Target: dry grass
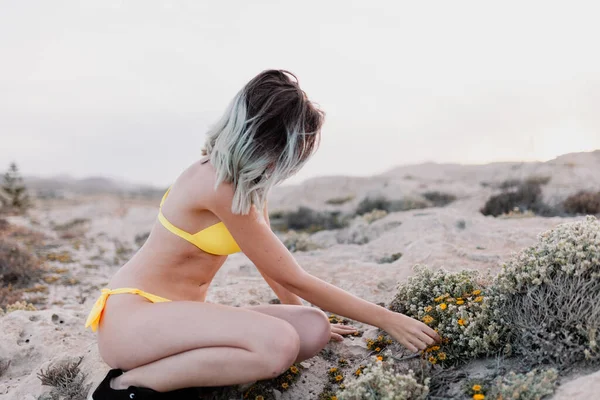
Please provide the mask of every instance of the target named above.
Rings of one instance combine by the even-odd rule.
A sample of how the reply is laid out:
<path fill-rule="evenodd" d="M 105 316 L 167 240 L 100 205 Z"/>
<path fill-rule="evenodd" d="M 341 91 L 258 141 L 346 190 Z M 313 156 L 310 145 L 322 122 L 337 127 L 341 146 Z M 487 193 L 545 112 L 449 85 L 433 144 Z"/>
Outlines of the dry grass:
<path fill-rule="evenodd" d="M 22 287 L 38 279 L 42 276 L 43 271 L 41 262 L 34 256 L 27 252 L 14 241 L 0 239 L 0 282 L 3 285 L 12 285 L 16 287 Z"/>
<path fill-rule="evenodd" d="M 38 376 L 43 385 L 52 387 L 50 394 L 52 398 L 59 398 L 67 400 L 85 400 L 90 386 L 83 384 L 86 378 L 85 374 L 81 372 L 80 367 L 83 357 L 75 361 L 64 362 L 57 365 L 50 366 L 45 370 L 39 371 Z"/>

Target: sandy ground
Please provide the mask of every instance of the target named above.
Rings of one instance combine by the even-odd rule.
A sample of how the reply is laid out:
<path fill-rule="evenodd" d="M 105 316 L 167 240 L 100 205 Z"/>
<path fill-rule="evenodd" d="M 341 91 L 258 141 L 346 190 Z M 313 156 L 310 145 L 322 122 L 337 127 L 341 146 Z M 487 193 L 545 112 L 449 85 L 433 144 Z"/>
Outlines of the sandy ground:
<path fill-rule="evenodd" d="M 489 186 L 507 179 L 548 176 L 552 179 L 544 188 L 544 197 L 550 203 L 556 203 L 581 189 L 600 189 L 600 151 L 592 153 L 571 154 L 546 163 L 508 163 L 472 166 L 430 164 L 400 167 L 381 175 L 368 178 L 333 177 L 314 179 L 301 185 L 278 188 L 270 197 L 270 210 L 288 210 L 304 205 L 320 210 L 335 209 L 350 211 L 367 195 L 382 194 L 391 199 L 418 195 L 426 191 L 435 190 L 455 194 L 459 199 L 446 207 L 392 213 L 370 224 L 358 219 L 346 230 L 318 232 L 310 238 L 326 248 L 294 254 L 298 261 L 310 273 L 370 301 L 389 302 L 394 294 L 396 285 L 410 276 L 414 265 L 421 264 L 454 271 L 465 268 L 496 271 L 514 252 L 534 243 L 538 234 L 572 218 L 496 218 L 483 216 L 478 212 L 488 197 L 499 191 Z M 36 399 L 49 388 L 42 387 L 37 375 L 40 370 L 57 361 L 84 356 L 82 367 L 93 387 L 104 377 L 108 368 L 98 356 L 94 334 L 83 329 L 84 320 L 97 295 L 98 291 L 137 248 L 134 237 L 150 230 L 156 219 L 158 201 L 125 200 L 112 196 L 95 196 L 62 201 L 44 201 L 27 217 L 10 217 L 9 222 L 45 233 L 48 252 L 68 251 L 72 255 L 73 263 L 48 262 L 48 266 L 61 269 L 54 275 L 59 279 L 49 285 L 40 311 L 15 311 L 0 318 L 0 358 L 12 360 L 10 367 L 0 379 L 0 398 L 8 400 Z M 249 259 L 241 253 L 230 257 L 213 282 L 207 300 L 228 305 L 249 305 L 266 303 L 275 297 Z M 303 381 L 281 395 L 281 399 L 314 399 L 322 389 L 327 364 L 321 357 L 307 361 Z M 600 376 L 596 373 L 564 384 L 554 398 L 596 398 Z M 365 352 L 362 338 L 346 338 L 342 344 L 330 344 L 339 352 Z M 54 227 L 82 217 L 88 220 L 72 229 L 77 235 L 66 235 Z M 357 237 L 365 237 L 366 244 L 338 244 L 340 237 Z M 353 200 L 340 206 L 325 204 L 330 198 L 353 196 Z M 380 257 L 402 252 L 402 257 L 393 263 L 379 264 Z"/>

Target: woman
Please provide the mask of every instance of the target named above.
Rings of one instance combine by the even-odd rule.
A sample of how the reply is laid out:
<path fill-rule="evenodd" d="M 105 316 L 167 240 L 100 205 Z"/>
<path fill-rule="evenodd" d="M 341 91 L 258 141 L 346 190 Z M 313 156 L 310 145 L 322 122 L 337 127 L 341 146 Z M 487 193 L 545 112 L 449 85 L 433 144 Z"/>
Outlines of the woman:
<path fill-rule="evenodd" d="M 301 298 L 325 310 L 384 329 L 404 346 L 414 352 L 422 350 L 439 339 L 435 331 L 418 321 L 358 298 L 305 272 L 269 227 L 266 199 L 271 188 L 297 172 L 312 155 L 317 146 L 324 115 L 310 102 L 292 74 L 286 71 L 268 70 L 255 77 L 237 94 L 223 117 L 209 133 L 203 153 L 206 157 L 184 171 L 163 198 L 158 219 L 146 243 L 113 277 L 92 310 L 86 325 L 98 330 L 99 351 L 106 363 L 113 368 L 93 395 L 95 399 L 158 398 L 159 393 L 190 387 L 232 385 L 276 377 L 295 362 L 312 357 L 324 347 L 332 336 L 337 339 L 354 328 L 332 327 L 323 311 L 301 305 Z M 268 305 L 238 308 L 204 302 L 208 286 L 228 255 L 242 250 L 255 265 L 284 305 Z"/>

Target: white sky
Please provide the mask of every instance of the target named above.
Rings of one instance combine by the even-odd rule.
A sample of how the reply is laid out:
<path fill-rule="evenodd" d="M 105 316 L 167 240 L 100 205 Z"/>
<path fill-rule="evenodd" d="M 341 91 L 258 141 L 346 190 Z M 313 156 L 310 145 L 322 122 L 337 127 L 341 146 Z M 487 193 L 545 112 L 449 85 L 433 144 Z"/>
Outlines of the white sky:
<path fill-rule="evenodd" d="M 600 149 L 600 7 L 593 2 L 513 1 L 343 1 L 152 1 L 148 0 L 44 1 L 0 0 L 0 169 L 15 159 L 25 174 L 45 176 L 66 173 L 76 176 L 102 175 L 165 186 L 199 156 L 207 126 L 216 120 L 234 94 L 251 78 L 265 68 L 286 68 L 298 75 L 302 87 L 327 113 L 321 149 L 294 181 L 317 175 L 371 175 L 401 164 L 427 161 L 477 163 L 504 160 L 546 160 L 563 153 Z"/>

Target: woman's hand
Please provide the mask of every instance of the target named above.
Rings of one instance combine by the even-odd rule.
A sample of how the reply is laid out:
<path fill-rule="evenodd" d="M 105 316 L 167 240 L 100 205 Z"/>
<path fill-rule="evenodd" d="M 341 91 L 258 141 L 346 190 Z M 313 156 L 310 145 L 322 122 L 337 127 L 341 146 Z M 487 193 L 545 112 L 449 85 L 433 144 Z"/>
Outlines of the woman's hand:
<path fill-rule="evenodd" d="M 331 335 L 330 339 L 332 340 L 339 341 L 337 342 L 343 341 L 343 335 L 353 334 L 353 333 L 357 332 L 357 329 L 353 326 L 349 325 L 337 324 L 331 324 Z"/>
<path fill-rule="evenodd" d="M 382 328 L 401 344 L 409 350 L 413 352 L 424 350 L 431 345 L 442 340 L 440 336 L 431 328 L 419 321 L 402 314 L 390 311 Z"/>

